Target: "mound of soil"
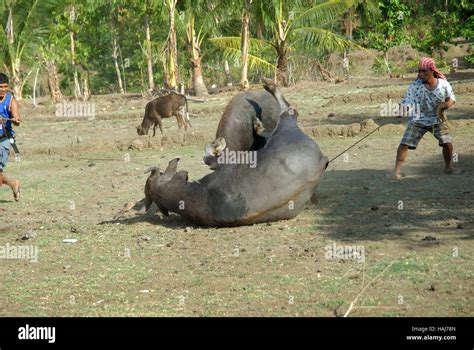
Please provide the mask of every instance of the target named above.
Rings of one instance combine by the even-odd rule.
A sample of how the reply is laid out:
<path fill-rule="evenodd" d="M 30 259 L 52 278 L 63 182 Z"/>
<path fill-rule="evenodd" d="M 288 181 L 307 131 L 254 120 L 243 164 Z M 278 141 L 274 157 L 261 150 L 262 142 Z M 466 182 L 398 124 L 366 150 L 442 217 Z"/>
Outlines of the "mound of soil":
<path fill-rule="evenodd" d="M 458 69 L 462 69 L 469 68 L 470 64 L 465 60 L 465 57 L 470 55 L 473 53 L 472 44 L 466 43 L 461 43 L 461 44 L 449 46 L 448 50 L 440 52 L 442 58 L 449 63 L 455 58 L 458 59 Z"/>
<path fill-rule="evenodd" d="M 375 50 L 370 49 L 366 51 L 364 50 L 359 50 L 353 51 L 348 53 L 349 63 L 349 74 L 352 76 L 365 76 L 371 74 L 371 69 L 375 62 L 376 57 L 381 55 L 379 52 Z M 343 59 L 341 54 L 334 53 L 329 56 L 328 63 L 328 69 L 332 76 L 337 76 L 342 77 L 344 73 L 343 70 Z"/>
<path fill-rule="evenodd" d="M 409 45 L 401 45 L 399 46 L 395 46 L 390 48 L 387 52 L 387 58 L 390 63 L 398 65 L 403 65 L 407 62 L 415 59 L 419 59 L 425 55 L 423 53 L 413 48 Z"/>
<path fill-rule="evenodd" d="M 377 128 L 378 126 L 372 119 L 368 119 L 360 123 L 353 123 L 346 125 L 322 125 L 314 127 L 305 128 L 305 132 L 312 136 L 317 138 L 326 137 L 353 137 L 361 133 L 366 133 L 371 131 Z"/>
<path fill-rule="evenodd" d="M 343 104 L 359 103 L 378 102 L 386 102 L 391 99 L 394 101 L 400 101 L 409 86 L 409 81 L 406 86 L 401 85 L 395 90 L 375 92 L 364 92 L 341 95 L 331 97 L 328 102 L 321 107 L 331 107 L 342 103 Z M 452 84 L 453 89 L 455 94 L 459 95 L 461 94 L 470 93 L 474 92 L 474 84 L 468 82 L 464 83 L 458 83 Z"/>

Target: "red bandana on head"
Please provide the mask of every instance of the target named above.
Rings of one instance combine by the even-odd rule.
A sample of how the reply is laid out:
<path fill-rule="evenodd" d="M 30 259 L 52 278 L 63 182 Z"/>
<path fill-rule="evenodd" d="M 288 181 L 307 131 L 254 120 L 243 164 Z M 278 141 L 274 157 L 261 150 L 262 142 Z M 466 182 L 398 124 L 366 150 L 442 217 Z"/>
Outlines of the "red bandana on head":
<path fill-rule="evenodd" d="M 434 60 L 432 58 L 428 58 L 426 57 L 421 59 L 419 63 L 418 69 L 430 69 L 434 72 L 434 76 L 441 79 L 446 80 L 446 77 L 436 68 Z"/>

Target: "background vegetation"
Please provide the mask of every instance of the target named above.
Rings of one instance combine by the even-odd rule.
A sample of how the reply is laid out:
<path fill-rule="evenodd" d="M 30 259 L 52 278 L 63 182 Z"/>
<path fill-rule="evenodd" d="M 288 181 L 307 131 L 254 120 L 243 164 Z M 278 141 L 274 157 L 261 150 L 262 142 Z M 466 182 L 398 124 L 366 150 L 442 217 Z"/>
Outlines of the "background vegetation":
<path fill-rule="evenodd" d="M 250 83 L 259 81 L 261 75 L 274 76 L 283 86 L 311 76 L 307 73 L 315 69 L 323 76 L 330 55 L 340 55 L 341 60 L 353 50 L 374 49 L 378 54 L 374 69 L 375 73 L 390 73 L 396 68 L 387 55 L 389 48 L 399 45 L 407 45 L 426 54 L 442 59 L 441 53 L 450 43 L 472 39 L 474 30 L 474 4 L 466 0 L 436 0 L 432 1 L 410 0 L 203 0 L 62 0 L 3 0 L 0 5 L 0 67 L 10 76 L 16 97 L 50 95 L 56 103 L 67 95 L 86 100 L 92 94 L 144 92 L 159 86 L 171 88 L 182 85 L 198 95 L 205 95 L 213 84 L 218 86 L 238 84 L 245 89 Z M 473 60 L 471 55 L 465 58 L 471 65 Z"/>

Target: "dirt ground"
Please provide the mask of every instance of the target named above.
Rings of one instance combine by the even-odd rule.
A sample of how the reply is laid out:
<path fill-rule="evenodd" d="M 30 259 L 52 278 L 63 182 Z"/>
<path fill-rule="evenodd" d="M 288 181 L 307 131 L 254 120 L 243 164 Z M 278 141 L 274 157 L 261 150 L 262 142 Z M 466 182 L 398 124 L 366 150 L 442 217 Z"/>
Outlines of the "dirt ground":
<path fill-rule="evenodd" d="M 473 182 L 474 160 L 474 71 L 464 71 L 450 77 L 458 102 L 449 112 L 457 164 L 465 173 L 455 176 L 444 174 L 441 151 L 432 135 L 426 135 L 416 151 L 411 151 L 403 170 L 405 177 L 398 182 L 385 177 L 393 166 L 396 149 L 404 131 L 405 120 L 380 115 L 381 103 L 398 102 L 413 77 L 398 79 L 353 79 L 339 84 L 303 83 L 284 89 L 285 97 L 299 110 L 299 124 L 318 143 L 326 156 L 335 157 L 379 125 L 383 127 L 330 164 L 318 191 L 319 204 L 309 204 L 296 219 L 227 229 L 198 227 L 175 215 L 165 218 L 156 212 L 140 215 L 129 212 L 116 216 L 123 207 L 142 198 L 147 165 L 165 166 L 173 157 L 181 156 L 179 168 L 187 170 L 194 181 L 210 171 L 202 162 L 204 145 L 212 140 L 224 106 L 236 92 L 213 95 L 204 103 L 189 102 L 193 128 L 187 132 L 178 131 L 176 120 L 164 119 L 164 136 L 137 136 L 136 129 L 147 101 L 135 94 L 98 96 L 89 101 L 95 108 L 96 118 L 55 116 L 56 106 L 43 99 L 35 109 L 30 100 L 22 103 L 23 126 L 17 128 L 18 144 L 23 155 L 17 163 L 12 155 L 5 174 L 22 181 L 22 200 L 15 204 L 8 188 L 0 187 L 0 248 L 26 246 L 37 249 L 37 259 L 0 259 L 0 316 L 331 316 L 470 316 L 474 314 L 473 290 L 474 262 Z M 355 247 L 361 255 L 327 256 L 331 249 L 340 248 L 346 253 Z M 76 243 L 64 243 L 64 239 L 74 239 Z"/>

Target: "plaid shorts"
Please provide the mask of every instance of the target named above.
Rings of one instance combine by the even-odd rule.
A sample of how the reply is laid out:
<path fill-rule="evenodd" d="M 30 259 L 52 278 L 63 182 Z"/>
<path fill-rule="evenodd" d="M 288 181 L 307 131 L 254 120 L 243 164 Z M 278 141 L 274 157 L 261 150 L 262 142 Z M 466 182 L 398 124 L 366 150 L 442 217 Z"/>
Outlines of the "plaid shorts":
<path fill-rule="evenodd" d="M 427 126 L 415 123 L 408 123 L 406 130 L 400 144 L 407 145 L 409 149 L 416 149 L 419 142 L 426 132 L 431 132 L 438 141 L 440 147 L 447 143 L 452 143 L 452 139 L 449 133 L 440 134 L 440 124 L 435 124 L 431 126 Z"/>

